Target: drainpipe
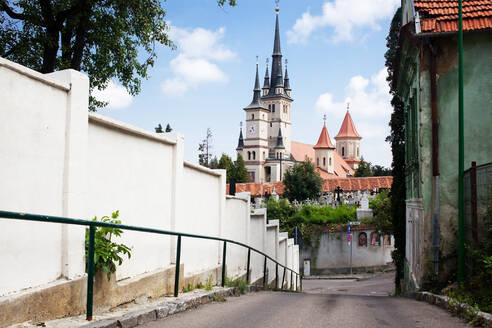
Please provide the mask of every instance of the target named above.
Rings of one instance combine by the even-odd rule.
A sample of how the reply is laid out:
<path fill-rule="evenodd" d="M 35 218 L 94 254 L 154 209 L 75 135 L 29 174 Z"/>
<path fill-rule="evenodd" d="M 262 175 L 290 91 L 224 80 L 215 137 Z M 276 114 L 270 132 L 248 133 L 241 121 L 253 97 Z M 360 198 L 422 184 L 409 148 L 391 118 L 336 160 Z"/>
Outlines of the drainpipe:
<path fill-rule="evenodd" d="M 439 125 L 438 102 L 437 95 L 437 83 L 436 60 L 436 50 L 433 46 L 431 41 L 427 38 L 426 42 L 429 54 L 430 63 L 429 67 L 430 73 L 431 95 L 431 109 L 432 131 L 432 166 L 433 184 L 432 189 L 433 197 L 432 224 L 432 245 L 434 269 L 434 274 L 437 276 L 439 272 L 439 255 L 440 237 L 439 214 L 439 164 L 439 137 L 438 133 Z"/>

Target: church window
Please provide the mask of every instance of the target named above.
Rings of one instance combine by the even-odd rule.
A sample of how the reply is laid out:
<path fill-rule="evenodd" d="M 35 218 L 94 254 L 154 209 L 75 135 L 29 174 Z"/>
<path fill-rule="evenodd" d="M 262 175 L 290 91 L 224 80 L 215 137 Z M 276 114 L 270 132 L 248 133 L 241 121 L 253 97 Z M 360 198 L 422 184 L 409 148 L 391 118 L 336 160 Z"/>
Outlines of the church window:
<path fill-rule="evenodd" d="M 268 107 L 271 112 L 271 104 L 269 104 Z"/>
<path fill-rule="evenodd" d="M 272 122 L 270 122 L 270 127 L 272 127 Z"/>
<path fill-rule="evenodd" d="M 251 152 L 248 151 L 248 160 L 251 160 Z"/>
<path fill-rule="evenodd" d="M 317 158 L 317 166 L 319 166 L 319 158 Z"/>
<path fill-rule="evenodd" d="M 273 104 L 272 107 L 272 112 L 275 112 L 275 104 Z"/>
<path fill-rule="evenodd" d="M 257 159 L 256 158 L 256 154 L 255 151 L 252 152 L 253 160 Z"/>
<path fill-rule="evenodd" d="M 332 160 L 330 156 L 329 160 L 329 164 L 331 167 L 332 163 Z"/>
<path fill-rule="evenodd" d="M 345 156 L 345 149 L 346 148 L 342 147 L 342 156 Z"/>
<path fill-rule="evenodd" d="M 323 166 L 326 166 L 326 159 L 327 158 L 323 157 Z"/>
<path fill-rule="evenodd" d="M 359 147 L 357 147 L 357 157 L 361 156 L 359 154 Z"/>
<path fill-rule="evenodd" d="M 265 160 L 266 156 L 265 152 L 263 152 L 263 160 Z"/>
<path fill-rule="evenodd" d="M 254 121 L 254 114 L 252 114 L 252 118 Z"/>

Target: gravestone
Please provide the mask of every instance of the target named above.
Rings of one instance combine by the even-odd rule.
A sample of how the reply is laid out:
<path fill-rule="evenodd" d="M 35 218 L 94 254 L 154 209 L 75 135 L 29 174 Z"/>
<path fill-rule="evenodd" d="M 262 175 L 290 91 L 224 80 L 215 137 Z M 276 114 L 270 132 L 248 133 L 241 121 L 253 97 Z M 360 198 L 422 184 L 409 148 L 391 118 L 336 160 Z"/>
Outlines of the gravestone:
<path fill-rule="evenodd" d="M 356 209 L 356 215 L 357 219 L 368 217 L 373 217 L 373 213 L 372 209 L 369 208 L 369 202 L 368 195 L 365 193 L 363 193 L 360 201 L 361 207 Z"/>

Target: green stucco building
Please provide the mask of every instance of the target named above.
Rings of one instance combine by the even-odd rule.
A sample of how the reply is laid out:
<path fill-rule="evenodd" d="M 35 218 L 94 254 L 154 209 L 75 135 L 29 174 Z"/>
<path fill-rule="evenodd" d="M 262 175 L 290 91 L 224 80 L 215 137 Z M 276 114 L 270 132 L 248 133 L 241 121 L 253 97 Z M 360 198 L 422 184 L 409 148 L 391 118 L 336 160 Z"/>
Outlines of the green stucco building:
<path fill-rule="evenodd" d="M 407 187 L 406 204 L 406 236 L 405 279 L 407 290 L 419 289 L 434 278 L 447 279 L 456 273 L 457 262 L 458 194 L 458 1 L 430 0 L 402 0 L 402 27 L 400 31 L 400 61 L 397 73 L 397 90 L 405 105 Z M 492 15 L 492 1 L 479 6 L 476 1 L 464 1 L 463 19 L 464 33 L 464 92 L 465 170 L 474 161 L 479 165 L 492 162 Z"/>

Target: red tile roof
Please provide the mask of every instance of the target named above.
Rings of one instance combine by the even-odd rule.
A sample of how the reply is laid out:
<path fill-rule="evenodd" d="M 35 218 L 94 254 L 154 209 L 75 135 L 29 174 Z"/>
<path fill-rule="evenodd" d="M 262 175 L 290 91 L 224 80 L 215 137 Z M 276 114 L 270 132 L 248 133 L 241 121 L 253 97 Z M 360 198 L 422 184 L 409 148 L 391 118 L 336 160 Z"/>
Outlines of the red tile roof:
<path fill-rule="evenodd" d="M 312 148 L 317 149 L 321 149 L 328 148 L 335 149 L 335 147 L 332 143 L 329 136 L 326 126 L 327 125 L 323 125 L 322 131 L 321 131 L 317 144 Z"/>
<path fill-rule="evenodd" d="M 343 121 L 340 129 L 335 139 L 340 138 L 349 137 L 361 139 L 362 138 L 358 133 L 353 122 L 350 114 L 348 110 L 347 111 L 345 117 Z"/>
<path fill-rule="evenodd" d="M 458 31 L 458 1 L 444 0 L 415 0 L 414 3 L 415 10 L 419 13 L 421 24 L 421 33 L 455 32 Z M 468 31 L 477 30 L 492 29 L 492 0 L 463 0 L 463 30 Z"/>
<path fill-rule="evenodd" d="M 373 177 L 351 178 L 340 178 L 324 179 L 322 189 L 323 192 L 334 191 L 338 186 L 345 191 L 372 190 L 376 188 L 383 189 L 390 189 L 393 181 L 393 177 L 389 176 L 383 177 Z M 275 192 L 280 195 L 284 193 L 284 187 L 283 182 L 274 182 L 272 183 L 246 183 L 236 184 L 236 193 L 245 192 L 250 192 L 252 196 L 260 196 L 266 193 L 272 194 L 275 187 Z M 227 185 L 227 194 L 229 190 L 229 185 Z"/>
<path fill-rule="evenodd" d="M 322 178 L 327 178 L 346 177 L 348 172 L 351 175 L 355 175 L 353 170 L 335 150 L 334 152 L 334 175 L 317 168 L 317 170 Z M 304 161 L 307 156 L 314 165 L 315 152 L 313 146 L 313 145 L 292 141 L 291 144 L 291 154 L 296 161 Z"/>

